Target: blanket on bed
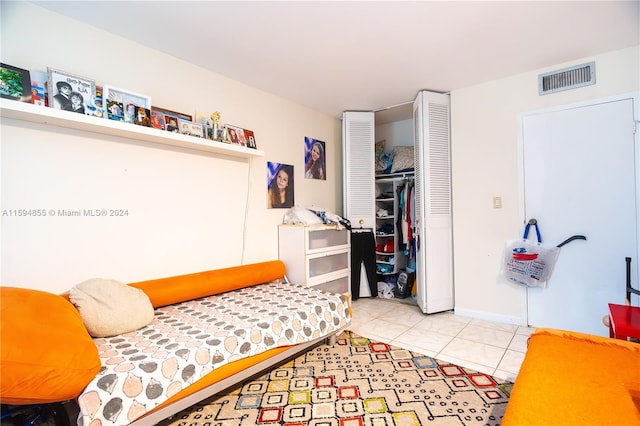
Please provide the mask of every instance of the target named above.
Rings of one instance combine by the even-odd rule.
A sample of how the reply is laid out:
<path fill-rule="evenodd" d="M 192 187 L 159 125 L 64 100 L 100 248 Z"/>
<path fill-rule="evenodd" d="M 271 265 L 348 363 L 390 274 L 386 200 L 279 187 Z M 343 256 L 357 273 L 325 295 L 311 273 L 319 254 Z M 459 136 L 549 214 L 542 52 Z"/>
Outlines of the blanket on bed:
<path fill-rule="evenodd" d="M 327 336 L 348 324 L 350 317 L 347 299 L 343 296 L 276 280 L 269 283 L 158 308 L 152 323 L 136 331 L 113 337 L 93 339 L 99 350 L 102 369 L 77 400 L 81 410 L 78 424 L 95 426 L 128 424 L 181 390 L 220 366 L 276 347 L 292 345 Z"/>

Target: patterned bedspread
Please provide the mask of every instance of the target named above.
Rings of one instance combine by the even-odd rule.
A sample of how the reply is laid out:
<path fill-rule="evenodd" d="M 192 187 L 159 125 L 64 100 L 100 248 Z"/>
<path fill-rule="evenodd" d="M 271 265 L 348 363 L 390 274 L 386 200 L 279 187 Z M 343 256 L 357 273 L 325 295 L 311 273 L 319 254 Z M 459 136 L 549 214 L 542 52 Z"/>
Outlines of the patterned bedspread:
<path fill-rule="evenodd" d="M 221 365 L 277 347 L 305 342 L 327 335 L 347 325 L 350 319 L 346 297 L 277 280 L 272 282 L 155 309 L 155 320 L 149 325 L 136 331 L 114 337 L 94 339 L 102 361 L 102 369 L 77 400 L 81 409 L 78 425 L 126 425 Z"/>

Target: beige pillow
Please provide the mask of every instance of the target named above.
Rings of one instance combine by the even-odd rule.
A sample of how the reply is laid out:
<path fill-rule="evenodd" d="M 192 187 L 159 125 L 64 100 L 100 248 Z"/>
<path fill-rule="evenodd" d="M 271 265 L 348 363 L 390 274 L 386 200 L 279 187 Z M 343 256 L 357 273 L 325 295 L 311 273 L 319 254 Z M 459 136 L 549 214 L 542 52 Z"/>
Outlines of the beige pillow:
<path fill-rule="evenodd" d="M 395 146 L 394 151 L 393 163 L 391 169 L 391 173 L 412 170 L 414 169 L 414 146 Z"/>
<path fill-rule="evenodd" d="M 136 330 L 152 322 L 154 317 L 154 309 L 147 295 L 141 290 L 114 280 L 96 278 L 82 282 L 71 289 L 69 293 L 70 300 L 76 307 L 90 335 L 94 337 L 108 337 Z"/>

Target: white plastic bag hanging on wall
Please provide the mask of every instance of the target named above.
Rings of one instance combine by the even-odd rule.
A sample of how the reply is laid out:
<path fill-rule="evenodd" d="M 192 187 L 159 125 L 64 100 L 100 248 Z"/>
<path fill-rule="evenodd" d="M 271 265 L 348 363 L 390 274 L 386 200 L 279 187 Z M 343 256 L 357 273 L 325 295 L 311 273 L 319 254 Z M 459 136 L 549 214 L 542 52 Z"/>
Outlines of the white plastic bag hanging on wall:
<path fill-rule="evenodd" d="M 510 281 L 530 287 L 547 288 L 552 272 L 560 252 L 560 248 L 555 246 L 547 246 L 542 244 L 539 230 L 536 219 L 533 219 L 526 225 L 524 234 L 522 239 L 506 241 L 502 265 L 501 275 Z M 537 242 L 532 242 L 527 239 L 530 227 L 530 225 L 534 225 L 537 237 Z"/>

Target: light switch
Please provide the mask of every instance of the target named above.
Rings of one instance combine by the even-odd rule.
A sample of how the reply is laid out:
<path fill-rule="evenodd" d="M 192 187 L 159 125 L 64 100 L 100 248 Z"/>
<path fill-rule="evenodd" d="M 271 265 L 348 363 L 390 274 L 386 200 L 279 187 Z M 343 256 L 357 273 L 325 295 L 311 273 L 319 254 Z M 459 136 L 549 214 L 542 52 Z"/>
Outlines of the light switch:
<path fill-rule="evenodd" d="M 494 197 L 493 200 L 493 208 L 496 209 L 501 209 L 502 207 L 502 198 L 500 197 Z"/>

